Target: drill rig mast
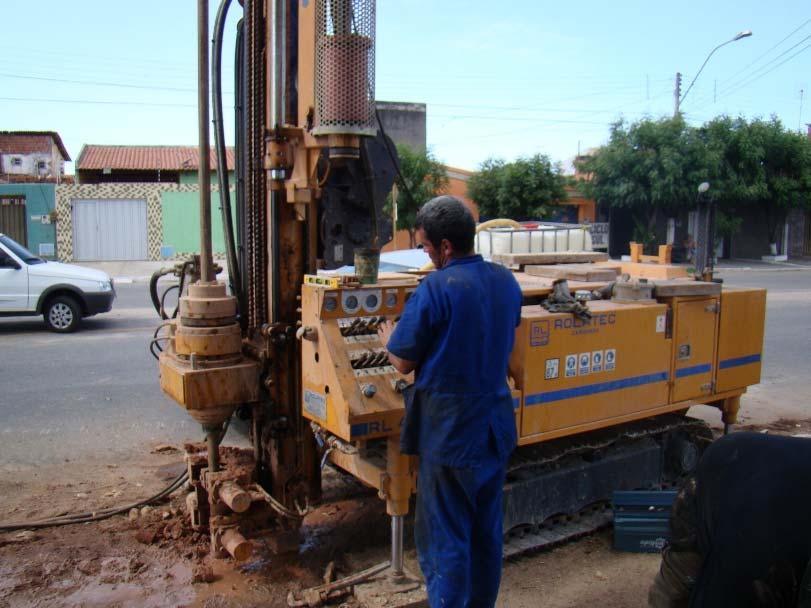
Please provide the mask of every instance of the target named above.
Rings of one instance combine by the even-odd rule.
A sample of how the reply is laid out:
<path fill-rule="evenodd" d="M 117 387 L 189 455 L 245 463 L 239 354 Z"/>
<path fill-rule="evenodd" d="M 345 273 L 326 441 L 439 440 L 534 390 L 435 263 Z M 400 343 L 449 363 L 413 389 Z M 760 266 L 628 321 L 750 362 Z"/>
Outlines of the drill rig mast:
<path fill-rule="evenodd" d="M 301 325 L 301 288 L 306 274 L 351 263 L 358 255 L 362 262 L 379 255 L 379 247 L 391 238 L 391 223 L 381 211 L 398 167 L 393 145 L 378 128 L 374 94 L 375 8 L 374 0 L 245 0 L 238 30 L 236 69 L 237 230 L 240 249 L 228 247 L 232 295 L 227 295 L 224 284 L 213 281 L 207 163 L 201 160 L 201 278 L 180 301 L 180 318 L 171 327 L 171 339 L 160 359 L 162 388 L 205 427 L 209 445 L 207 465 L 200 480 L 197 504 L 208 501 L 212 516 L 217 510 L 219 455 L 217 443 L 224 423 L 238 407 L 250 412 L 256 469 L 253 479 L 284 512 L 293 513 L 320 498 L 320 461 L 313 431 L 302 415 L 302 346 L 295 334 Z M 200 89 L 201 159 L 208 158 L 208 80 L 202 64 Z M 200 62 L 207 65 L 208 2 L 199 0 Z M 279 544 L 298 545 L 297 519 L 280 517 Z M 224 11 L 222 6 L 215 31 L 221 34 Z M 224 158 L 220 129 L 218 150 Z M 221 158 L 220 183 L 225 172 Z"/>

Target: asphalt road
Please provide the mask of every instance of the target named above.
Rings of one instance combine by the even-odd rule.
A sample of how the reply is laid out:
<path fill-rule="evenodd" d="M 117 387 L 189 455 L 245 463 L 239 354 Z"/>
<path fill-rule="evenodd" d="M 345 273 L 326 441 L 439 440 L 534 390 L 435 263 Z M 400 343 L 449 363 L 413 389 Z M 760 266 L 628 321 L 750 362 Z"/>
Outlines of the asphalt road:
<path fill-rule="evenodd" d="M 118 295 L 112 312 L 84 320 L 78 333 L 63 335 L 47 332 L 40 317 L 0 318 L 0 470 L 13 470 L 58 462 L 99 458 L 103 454 L 123 456 L 163 443 L 177 443 L 201 438 L 199 426 L 159 389 L 157 364 L 148 351 L 148 344 L 159 321 L 150 303 L 146 283 L 117 286 Z M 742 401 L 742 422 L 764 424 L 782 418 L 811 419 L 811 406 L 808 402 L 809 373 L 808 348 L 811 341 L 811 269 L 795 271 L 727 271 L 722 275 L 730 285 L 767 287 L 768 291 L 767 325 L 762 384 L 751 388 Z M 717 410 L 703 407 L 692 410 L 715 424 L 721 424 Z"/>
<path fill-rule="evenodd" d="M 0 466 L 15 467 L 97 457 L 101 454 L 119 452 L 123 454 L 159 443 L 174 443 L 201 438 L 199 427 L 176 403 L 163 395 L 159 387 L 157 361 L 149 354 L 148 346 L 159 320 L 149 300 L 147 283 L 117 285 L 117 296 L 111 312 L 84 319 L 78 333 L 58 334 L 46 330 L 41 317 L 0 318 L 0 343 L 3 347 L 0 363 Z"/>

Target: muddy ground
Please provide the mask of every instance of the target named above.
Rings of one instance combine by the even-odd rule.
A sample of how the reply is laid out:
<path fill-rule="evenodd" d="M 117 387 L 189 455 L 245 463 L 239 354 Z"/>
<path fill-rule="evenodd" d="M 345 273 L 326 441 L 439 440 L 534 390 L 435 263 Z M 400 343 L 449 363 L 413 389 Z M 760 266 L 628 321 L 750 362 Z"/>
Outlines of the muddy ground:
<path fill-rule="evenodd" d="M 256 540 L 254 557 L 238 566 L 208 555 L 208 540 L 190 530 L 182 511 L 183 491 L 164 503 L 94 523 L 0 534 L 0 607 L 151 607 L 182 606 L 212 608 L 264 606 L 287 606 L 287 593 L 320 583 L 326 569 L 333 568 L 338 577 L 388 559 L 388 521 L 381 500 L 355 482 L 331 472 L 327 478 L 324 503 L 304 521 L 304 541 L 298 555 L 274 556 L 263 539 Z M 605 530 L 557 548 L 506 562 L 498 606 L 517 608 L 541 606 L 552 608 L 591 606 L 632 608 L 645 606 L 647 589 L 658 568 L 658 555 L 621 553 L 611 550 L 611 530 Z M 0 521 L 6 523 L 94 510 L 130 503 L 156 493 L 183 470 L 182 454 L 176 450 L 163 450 L 113 462 L 66 462 L 60 465 L 32 469 L 0 468 Z M 770 425 L 770 432 L 792 434 L 811 433 L 811 421 L 781 421 Z M 416 570 L 413 548 L 408 544 L 407 565 Z"/>

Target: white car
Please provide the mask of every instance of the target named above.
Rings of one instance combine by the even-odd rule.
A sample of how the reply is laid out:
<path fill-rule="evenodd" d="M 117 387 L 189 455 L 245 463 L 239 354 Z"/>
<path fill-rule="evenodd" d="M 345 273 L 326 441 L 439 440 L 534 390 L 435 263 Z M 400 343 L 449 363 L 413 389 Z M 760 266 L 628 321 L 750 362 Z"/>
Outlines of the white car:
<path fill-rule="evenodd" d="M 111 310 L 116 293 L 111 279 L 105 272 L 73 265 L 47 261 L 35 255 L 6 235 L 0 233 L 0 316 L 42 315 L 48 328 L 57 332 L 71 332 L 77 328 L 82 318 Z"/>

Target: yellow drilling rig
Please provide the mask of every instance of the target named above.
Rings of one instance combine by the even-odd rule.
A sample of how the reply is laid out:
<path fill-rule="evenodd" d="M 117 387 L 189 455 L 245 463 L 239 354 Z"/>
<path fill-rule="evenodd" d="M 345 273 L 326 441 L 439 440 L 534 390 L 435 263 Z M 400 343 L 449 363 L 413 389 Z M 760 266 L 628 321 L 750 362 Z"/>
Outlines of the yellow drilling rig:
<path fill-rule="evenodd" d="M 277 550 L 298 546 L 302 511 L 320 500 L 322 464 L 330 463 L 378 490 L 392 519 L 392 572 L 402 574 L 403 520 L 416 487 L 414 459 L 399 452 L 399 428 L 405 412 L 401 392 L 411 380 L 391 367 L 375 332 L 380 321 L 397 318 L 418 286 L 420 275 L 376 273 L 378 249 L 392 238 L 391 220 L 382 210 L 399 170 L 395 149 L 375 109 L 375 0 L 244 0 L 236 37 L 236 198 L 232 214 L 225 158 L 219 78 L 224 23 L 230 0 L 223 0 L 214 28 L 212 95 L 230 286 L 213 280 L 208 162 L 200 162 L 201 248 L 198 279 L 179 300 L 179 316 L 169 324 L 167 345 L 160 356 L 160 387 L 205 427 L 209 449 L 187 454 L 193 489 L 187 501 L 194 526 L 210 531 L 214 551 L 243 560 L 250 552 L 249 537 L 254 531 L 272 529 Z M 542 304 L 560 296 L 561 283 L 526 272 L 516 272 L 526 300 L 510 367 L 519 445 L 509 465 L 505 496 L 505 552 L 518 552 L 601 525 L 612 490 L 657 487 L 674 482 L 692 470 L 711 435 L 706 425 L 685 415 L 695 403 L 717 406 L 726 424 L 735 423 L 742 393 L 760 379 L 765 310 L 765 291 L 727 288 L 711 280 L 616 281 L 605 278 L 570 280 L 571 289 L 604 296 L 581 304 L 589 314 Z M 199 0 L 200 104 L 200 158 L 209 157 L 209 45 L 208 2 Z M 225 424 L 237 409 L 249 413 L 253 458 L 246 460 L 219 446 Z M 327 276 L 317 270 L 355 264 L 355 276 Z M 633 262 L 622 271 L 635 275 Z"/>

